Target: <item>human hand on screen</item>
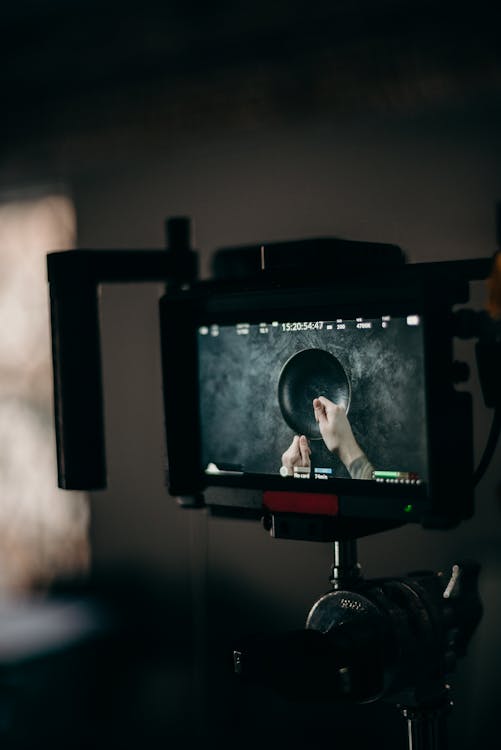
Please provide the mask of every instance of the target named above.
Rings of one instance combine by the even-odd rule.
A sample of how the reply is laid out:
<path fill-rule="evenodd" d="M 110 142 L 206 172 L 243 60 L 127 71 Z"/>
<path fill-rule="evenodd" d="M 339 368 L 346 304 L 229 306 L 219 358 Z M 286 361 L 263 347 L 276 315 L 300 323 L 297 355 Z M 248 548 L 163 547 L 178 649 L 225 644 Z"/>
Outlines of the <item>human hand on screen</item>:
<path fill-rule="evenodd" d="M 338 405 L 323 396 L 313 399 L 314 416 L 319 426 L 322 437 L 327 448 L 332 452 L 337 452 L 339 457 L 346 467 L 349 467 L 353 461 L 364 454 L 355 439 L 349 422 L 344 407 Z"/>
<path fill-rule="evenodd" d="M 311 450 L 307 439 L 304 435 L 298 436 L 296 435 L 288 449 L 282 454 L 282 466 L 281 473 L 285 475 L 285 469 L 288 475 L 294 475 L 294 467 L 311 467 Z"/>

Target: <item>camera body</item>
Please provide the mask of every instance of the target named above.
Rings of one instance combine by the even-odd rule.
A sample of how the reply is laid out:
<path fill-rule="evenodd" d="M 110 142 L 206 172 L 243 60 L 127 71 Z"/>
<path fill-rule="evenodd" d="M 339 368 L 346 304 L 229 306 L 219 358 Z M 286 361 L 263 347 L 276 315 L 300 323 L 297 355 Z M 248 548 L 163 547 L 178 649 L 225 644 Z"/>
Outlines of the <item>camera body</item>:
<path fill-rule="evenodd" d="M 450 528 L 473 514 L 472 400 L 470 395 L 453 387 L 464 375 L 453 359 L 454 306 L 469 301 L 468 273 L 462 263 L 408 264 L 398 246 L 322 238 L 295 242 L 220 249 L 214 256 L 214 279 L 168 290 L 160 302 L 164 399 L 168 457 L 168 487 L 174 496 L 197 498 L 195 505 L 206 505 L 215 513 L 265 519 L 276 536 L 327 539 L 357 536 L 410 522 L 441 528 Z M 326 443 L 311 402 L 320 396 L 342 408 L 367 466 L 361 474 L 340 460 L 342 453 Z M 309 466 L 283 467 L 282 457 L 298 435 L 305 436 L 310 454 Z M 256 493 L 235 490 L 263 491 L 257 502 Z"/>

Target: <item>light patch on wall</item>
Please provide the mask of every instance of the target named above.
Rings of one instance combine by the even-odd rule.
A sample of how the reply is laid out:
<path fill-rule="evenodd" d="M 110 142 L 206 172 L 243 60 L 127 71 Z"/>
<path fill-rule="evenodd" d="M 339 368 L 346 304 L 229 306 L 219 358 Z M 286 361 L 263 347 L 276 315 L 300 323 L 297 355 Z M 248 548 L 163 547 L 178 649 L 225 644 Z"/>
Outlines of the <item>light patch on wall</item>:
<path fill-rule="evenodd" d="M 52 413 L 52 381 L 48 290 L 46 278 L 46 252 L 75 247 L 76 219 L 72 202 L 64 195 L 50 195 L 39 199 L 11 201 L 0 204 L 0 544 L 0 593 L 8 594 L 45 586 L 58 577 L 75 575 L 87 570 L 89 559 L 87 498 L 82 494 L 58 490 Z"/>

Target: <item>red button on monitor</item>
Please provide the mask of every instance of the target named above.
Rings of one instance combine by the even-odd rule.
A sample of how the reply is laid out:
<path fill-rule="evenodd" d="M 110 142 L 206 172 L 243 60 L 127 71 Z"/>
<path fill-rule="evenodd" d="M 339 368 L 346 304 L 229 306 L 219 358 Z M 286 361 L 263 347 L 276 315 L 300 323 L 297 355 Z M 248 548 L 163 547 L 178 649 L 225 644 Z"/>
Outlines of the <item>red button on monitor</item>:
<path fill-rule="evenodd" d="M 263 504 L 268 511 L 273 512 L 285 512 L 307 514 L 335 516 L 338 515 L 339 507 L 338 496 L 332 494 L 310 493 L 278 491 L 265 491 L 263 497 Z"/>

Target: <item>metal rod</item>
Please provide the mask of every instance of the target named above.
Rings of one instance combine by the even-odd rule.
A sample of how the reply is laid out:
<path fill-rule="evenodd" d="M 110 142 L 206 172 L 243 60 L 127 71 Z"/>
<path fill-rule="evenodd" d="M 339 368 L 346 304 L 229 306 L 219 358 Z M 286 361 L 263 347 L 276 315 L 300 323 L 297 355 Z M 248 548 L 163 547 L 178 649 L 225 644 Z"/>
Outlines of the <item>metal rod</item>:
<path fill-rule="evenodd" d="M 361 568 L 358 562 L 357 551 L 357 539 L 349 539 L 334 542 L 334 560 L 332 568 L 330 581 L 334 589 L 338 590 L 343 588 L 347 588 L 359 581 L 361 576 Z"/>
<path fill-rule="evenodd" d="M 408 741 L 408 746 L 409 750 L 447 750 L 448 745 L 446 723 L 446 717 L 444 709 L 429 709 L 425 710 L 413 709 L 403 709 L 403 715 L 407 719 Z"/>

